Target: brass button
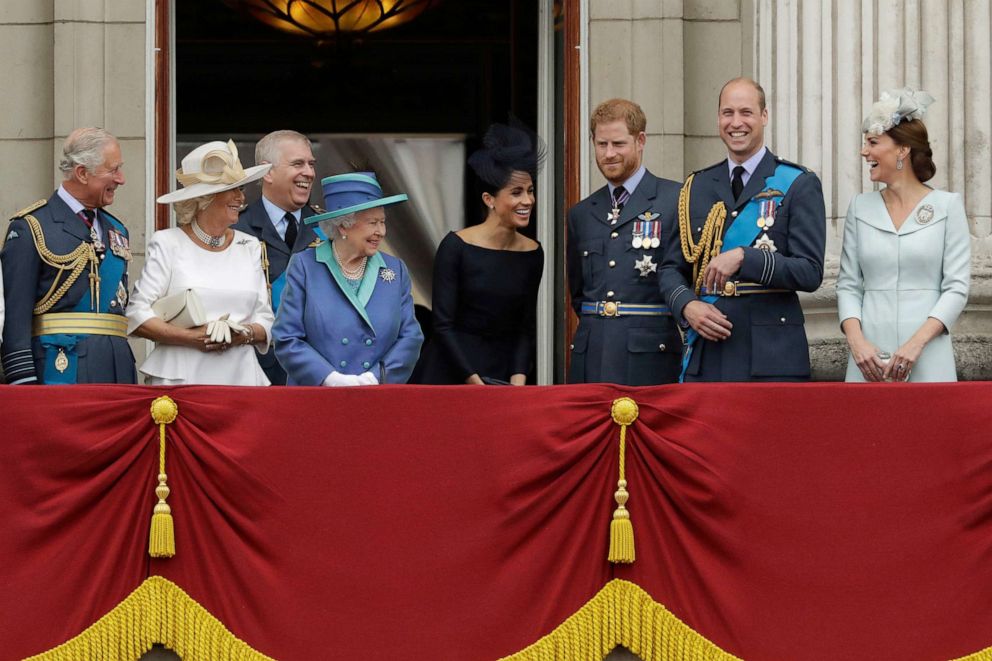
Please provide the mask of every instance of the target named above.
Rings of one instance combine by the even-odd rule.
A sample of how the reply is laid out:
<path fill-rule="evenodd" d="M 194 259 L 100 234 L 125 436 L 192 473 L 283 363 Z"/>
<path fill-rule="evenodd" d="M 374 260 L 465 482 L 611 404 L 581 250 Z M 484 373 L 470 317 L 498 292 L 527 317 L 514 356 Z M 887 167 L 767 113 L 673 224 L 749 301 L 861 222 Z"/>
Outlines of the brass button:
<path fill-rule="evenodd" d="M 607 297 L 613 297 L 615 294 L 615 292 L 611 290 L 606 293 Z"/>
<path fill-rule="evenodd" d="M 615 260 L 610 260 L 608 264 L 611 268 L 615 267 L 616 263 Z"/>
<path fill-rule="evenodd" d="M 615 239 L 618 238 L 619 234 L 616 232 L 612 232 L 611 235 L 611 239 Z"/>

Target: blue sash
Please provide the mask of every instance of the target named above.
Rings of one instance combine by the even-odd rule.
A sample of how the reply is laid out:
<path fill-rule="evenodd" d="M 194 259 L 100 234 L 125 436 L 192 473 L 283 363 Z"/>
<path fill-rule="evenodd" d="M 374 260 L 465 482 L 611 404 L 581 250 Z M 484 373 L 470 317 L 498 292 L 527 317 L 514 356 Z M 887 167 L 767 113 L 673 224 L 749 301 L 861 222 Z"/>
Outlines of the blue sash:
<path fill-rule="evenodd" d="M 281 299 L 282 294 L 286 284 L 288 268 L 284 272 L 270 284 L 271 294 L 271 304 L 274 313 L 277 312 Z"/>
<path fill-rule="evenodd" d="M 760 202 L 752 197 L 726 231 L 720 253 L 740 247 L 749 247 L 763 230 L 756 225 L 760 210 Z M 777 205 L 783 199 L 794 182 L 804 171 L 795 166 L 780 162 L 771 176 L 766 179 L 764 189 L 757 194 L 775 189 L 782 194 L 763 198 L 773 200 Z M 682 365 L 679 382 L 683 382 L 690 360 L 693 346 L 700 335 L 691 327 L 686 334 Z M 699 297 L 706 303 L 715 303 L 720 297 L 713 295 Z"/>
<path fill-rule="evenodd" d="M 50 334 L 37 337 L 44 349 L 45 362 L 43 379 L 46 384 L 75 384 L 77 380 L 78 358 L 76 345 L 90 335 L 84 334 Z M 117 290 L 127 268 L 127 260 L 115 254 L 108 249 L 98 270 L 101 284 L 99 306 L 95 311 L 106 314 L 110 309 L 110 302 L 116 298 Z M 90 289 L 86 288 L 83 295 L 71 311 L 76 312 L 93 312 Z M 101 213 L 100 219 L 109 223 L 109 228 L 118 231 L 122 236 L 126 236 L 126 230 L 120 222 L 105 213 Z M 54 366 L 60 348 L 68 360 L 68 367 L 61 372 Z"/>

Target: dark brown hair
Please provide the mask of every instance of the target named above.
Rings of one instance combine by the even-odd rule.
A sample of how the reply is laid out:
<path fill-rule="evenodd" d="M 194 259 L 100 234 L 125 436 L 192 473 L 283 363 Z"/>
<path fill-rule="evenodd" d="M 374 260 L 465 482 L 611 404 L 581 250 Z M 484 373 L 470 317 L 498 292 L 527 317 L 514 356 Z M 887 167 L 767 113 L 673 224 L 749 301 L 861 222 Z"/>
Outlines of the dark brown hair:
<path fill-rule="evenodd" d="M 886 132 L 897 145 L 911 148 L 909 160 L 915 175 L 920 182 L 925 182 L 933 178 L 936 172 L 936 167 L 932 159 L 932 153 L 925 124 L 919 119 L 901 121 Z"/>

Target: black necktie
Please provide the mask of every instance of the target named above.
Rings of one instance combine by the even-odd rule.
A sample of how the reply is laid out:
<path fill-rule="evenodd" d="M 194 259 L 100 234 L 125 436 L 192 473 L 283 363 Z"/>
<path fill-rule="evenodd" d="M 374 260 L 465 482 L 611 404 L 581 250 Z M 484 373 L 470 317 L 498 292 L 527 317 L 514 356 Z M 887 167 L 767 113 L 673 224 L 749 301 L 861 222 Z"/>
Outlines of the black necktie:
<path fill-rule="evenodd" d="M 743 176 L 745 169 L 743 166 L 739 165 L 733 169 L 732 186 L 732 193 L 735 200 L 740 197 L 744 187 Z"/>
<path fill-rule="evenodd" d="M 298 233 L 296 218 L 290 213 L 286 213 L 285 216 L 287 223 L 285 234 L 285 242 L 291 251 L 293 249 Z"/>
<path fill-rule="evenodd" d="M 614 208 L 620 211 L 628 200 L 629 200 L 630 194 L 623 186 L 618 186 L 613 190 L 614 204 Z"/>

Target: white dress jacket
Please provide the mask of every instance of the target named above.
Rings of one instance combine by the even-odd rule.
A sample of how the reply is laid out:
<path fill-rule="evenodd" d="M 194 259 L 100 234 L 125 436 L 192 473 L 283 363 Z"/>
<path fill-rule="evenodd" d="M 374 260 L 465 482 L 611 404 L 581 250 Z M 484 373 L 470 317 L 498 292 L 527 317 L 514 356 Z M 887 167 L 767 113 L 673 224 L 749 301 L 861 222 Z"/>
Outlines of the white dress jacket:
<path fill-rule="evenodd" d="M 949 331 L 966 305 L 970 280 L 970 235 L 962 197 L 958 194 L 934 189 L 923 198 L 897 231 L 878 191 L 857 195 L 850 204 L 845 222 L 840 271 L 837 282 L 838 311 L 841 322 L 851 317 L 860 320 L 865 337 L 882 351 L 894 352 L 914 334 L 929 317 L 937 318 Z M 910 375 L 909 381 L 924 382 L 957 381 L 950 335 L 944 332 L 926 346 Z M 846 381 L 865 381 L 852 356 L 848 362 Z"/>
<path fill-rule="evenodd" d="M 128 333 L 156 315 L 150 307 L 158 299 L 193 288 L 203 305 L 208 320 L 216 320 L 226 313 L 233 322 L 260 324 L 269 338 L 274 319 L 261 262 L 261 248 L 257 238 L 236 230 L 226 250 L 214 252 L 200 248 L 180 227 L 156 231 L 148 244 L 145 265 L 127 307 Z M 204 384 L 217 385 L 270 385 L 255 357 L 255 346 L 237 345 L 223 352 L 204 353 L 192 347 L 158 344 L 140 368 L 152 385 Z M 268 342 L 257 345 L 260 351 L 268 350 Z"/>

